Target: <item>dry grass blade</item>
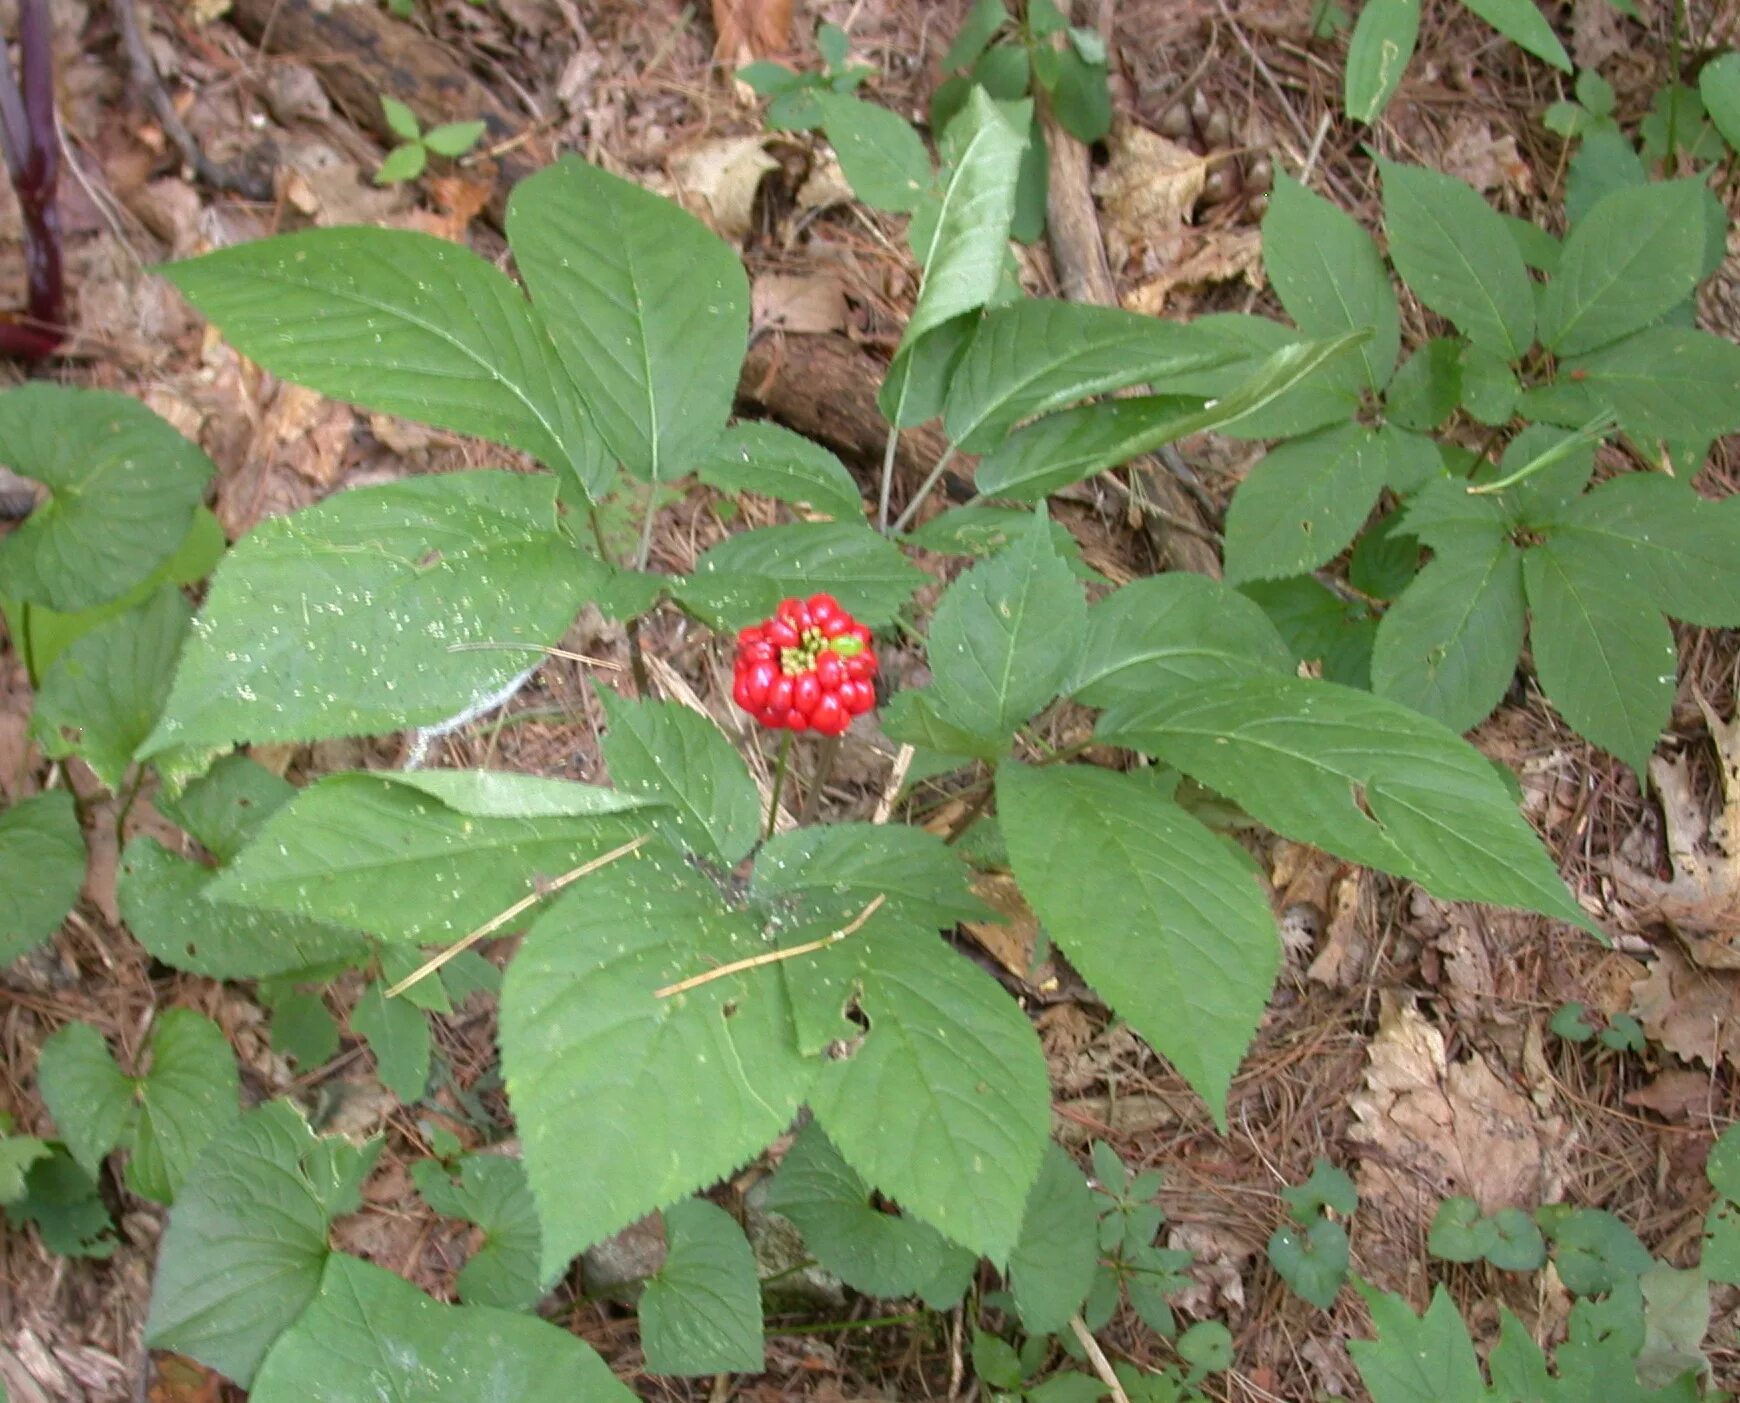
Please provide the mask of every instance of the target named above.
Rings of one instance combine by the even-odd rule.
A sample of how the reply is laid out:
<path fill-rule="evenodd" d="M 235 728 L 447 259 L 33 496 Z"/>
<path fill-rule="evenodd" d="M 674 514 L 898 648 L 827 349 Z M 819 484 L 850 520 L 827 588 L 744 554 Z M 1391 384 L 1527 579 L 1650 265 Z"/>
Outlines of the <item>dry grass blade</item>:
<path fill-rule="evenodd" d="M 778 963 L 822 950 L 848 937 L 860 929 L 885 901 L 885 894 L 877 894 L 848 925 L 821 938 L 796 946 L 745 958 L 655 990 L 655 998 L 671 997 L 726 977 L 752 969 Z"/>

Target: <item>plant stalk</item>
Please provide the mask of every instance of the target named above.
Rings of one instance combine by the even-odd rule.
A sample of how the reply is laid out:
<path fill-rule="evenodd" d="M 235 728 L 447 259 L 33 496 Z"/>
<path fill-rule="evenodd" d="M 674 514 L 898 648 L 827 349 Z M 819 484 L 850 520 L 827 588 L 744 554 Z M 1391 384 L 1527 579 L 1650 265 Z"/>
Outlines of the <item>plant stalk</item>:
<path fill-rule="evenodd" d="M 764 841 L 771 838 L 774 832 L 792 744 L 793 733 L 787 730 L 782 733 L 770 795 L 767 819 L 763 837 Z"/>
<path fill-rule="evenodd" d="M 818 810 L 825 786 L 830 777 L 841 746 L 842 736 L 829 736 L 824 738 L 817 761 L 816 771 L 804 800 L 797 822 L 800 827 L 808 824 Z"/>
<path fill-rule="evenodd" d="M 940 457 L 932 470 L 893 525 L 892 534 L 898 535 L 906 528 L 940 480 L 955 456 L 955 446 L 951 444 Z"/>
<path fill-rule="evenodd" d="M 48 0 L 21 0 L 19 23 L 20 79 L 16 83 L 8 65 L 0 57 L 0 148 L 21 208 L 28 290 L 24 312 L 0 314 L 0 354 L 38 360 L 55 352 L 65 339 L 65 298 L 61 229 L 56 198 L 59 170 L 59 136 L 55 116 L 52 32 Z"/>

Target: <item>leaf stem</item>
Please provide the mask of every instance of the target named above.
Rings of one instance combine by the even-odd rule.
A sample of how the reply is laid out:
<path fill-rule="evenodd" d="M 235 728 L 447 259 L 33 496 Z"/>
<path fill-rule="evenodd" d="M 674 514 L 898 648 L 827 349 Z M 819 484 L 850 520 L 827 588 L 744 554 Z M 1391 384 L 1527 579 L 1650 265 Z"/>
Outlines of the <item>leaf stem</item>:
<path fill-rule="evenodd" d="M 802 827 L 812 820 L 819 806 L 825 785 L 830 776 L 840 749 L 842 738 L 838 736 L 828 736 L 823 740 L 814 776 L 798 817 L 798 826 Z"/>
<path fill-rule="evenodd" d="M 36 661 L 33 632 L 33 604 L 27 600 L 21 600 L 19 606 L 20 637 L 17 641 L 21 658 L 26 668 L 27 677 L 33 691 L 39 689 L 41 680 Z"/>
<path fill-rule="evenodd" d="M 890 501 L 893 475 L 900 431 L 896 425 L 891 424 L 887 435 L 879 489 L 877 528 L 885 535 L 888 531 Z"/>
<path fill-rule="evenodd" d="M 783 731 L 777 756 L 763 841 L 770 839 L 774 834 L 781 796 L 787 771 L 793 732 Z"/>
<path fill-rule="evenodd" d="M 955 456 L 956 448 L 952 443 L 940 457 L 930 473 L 893 525 L 892 533 L 897 535 L 905 529 L 940 480 Z"/>
<path fill-rule="evenodd" d="M 1560 461 L 1585 443 L 1599 441 L 1615 425 L 1612 414 L 1603 413 L 1582 426 L 1569 436 L 1537 456 L 1517 470 L 1500 479 L 1491 482 L 1468 486 L 1465 490 L 1470 495 L 1486 495 L 1495 493 L 1516 485 Z"/>
<path fill-rule="evenodd" d="M 986 810 L 994 793 L 994 782 L 987 781 L 973 802 L 951 826 L 943 841 L 947 845 L 954 845 Z"/>

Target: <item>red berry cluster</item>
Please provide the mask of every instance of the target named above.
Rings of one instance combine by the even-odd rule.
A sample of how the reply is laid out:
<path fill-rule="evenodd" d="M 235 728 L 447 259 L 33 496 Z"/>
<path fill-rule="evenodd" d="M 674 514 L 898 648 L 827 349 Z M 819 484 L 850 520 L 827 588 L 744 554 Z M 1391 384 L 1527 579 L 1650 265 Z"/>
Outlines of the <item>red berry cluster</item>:
<path fill-rule="evenodd" d="M 878 667 L 868 628 L 858 623 L 828 594 L 815 594 L 807 600 L 791 598 L 780 603 L 773 618 L 738 633 L 733 694 L 735 702 L 768 728 L 813 731 L 830 736 L 842 735 L 853 716 L 869 711 L 875 704 L 873 681 Z"/>

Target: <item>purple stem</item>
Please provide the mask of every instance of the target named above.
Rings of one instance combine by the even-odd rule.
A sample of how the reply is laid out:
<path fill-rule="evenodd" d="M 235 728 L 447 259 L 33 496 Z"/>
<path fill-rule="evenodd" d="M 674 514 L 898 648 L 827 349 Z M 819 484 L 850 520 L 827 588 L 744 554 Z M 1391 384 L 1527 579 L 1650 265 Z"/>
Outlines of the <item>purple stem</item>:
<path fill-rule="evenodd" d="M 29 299 L 24 313 L 0 313 L 0 354 L 34 359 L 51 355 L 64 340 L 65 303 L 61 232 L 56 197 L 59 171 L 59 147 L 54 105 L 52 37 L 48 0 L 21 0 L 19 36 L 21 89 L 4 61 L 0 59 L 0 146 L 22 210 Z"/>

